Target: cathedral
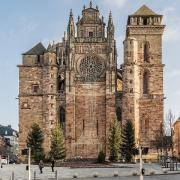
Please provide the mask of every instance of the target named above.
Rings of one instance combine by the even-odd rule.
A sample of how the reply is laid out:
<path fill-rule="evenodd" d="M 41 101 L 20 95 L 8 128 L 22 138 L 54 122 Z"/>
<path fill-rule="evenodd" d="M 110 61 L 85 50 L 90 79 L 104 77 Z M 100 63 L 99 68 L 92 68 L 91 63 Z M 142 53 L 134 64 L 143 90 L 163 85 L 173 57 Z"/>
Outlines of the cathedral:
<path fill-rule="evenodd" d="M 83 8 L 82 13 L 82 17 L 79 16 L 75 27 L 72 10 L 70 12 L 67 30 L 61 42 L 50 44 L 46 49 L 41 42 L 22 55 L 22 64 L 18 65 L 19 71 L 19 138 L 20 154 L 22 149 L 26 148 L 26 139 L 33 123 L 38 123 L 41 127 L 44 134 L 44 141 L 43 146 L 46 154 L 49 152 L 51 143 L 51 132 L 56 122 L 60 123 L 64 132 L 67 158 L 73 158 L 79 156 L 83 158 L 97 158 L 99 152 L 104 151 L 108 156 L 108 137 L 110 133 L 112 123 L 116 118 L 120 125 L 123 125 L 126 120 L 131 120 L 134 125 L 136 146 L 140 145 L 153 151 L 155 139 L 163 121 L 164 96 L 163 91 L 163 70 L 164 64 L 162 64 L 162 37 L 165 26 L 162 23 L 162 16 L 154 12 L 145 5 L 132 14 L 128 16 L 124 41 L 124 60 L 121 66 L 117 67 L 117 52 L 115 36 L 115 29 L 111 12 L 110 12 L 107 26 L 97 6 L 95 8 L 91 1 L 88 6 Z"/>

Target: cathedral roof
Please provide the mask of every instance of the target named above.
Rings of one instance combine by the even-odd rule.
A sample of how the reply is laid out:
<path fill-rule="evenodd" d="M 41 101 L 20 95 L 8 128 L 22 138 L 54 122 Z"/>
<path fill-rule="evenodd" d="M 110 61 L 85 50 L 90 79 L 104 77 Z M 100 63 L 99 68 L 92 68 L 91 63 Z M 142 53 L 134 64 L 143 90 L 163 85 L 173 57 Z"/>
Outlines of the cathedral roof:
<path fill-rule="evenodd" d="M 134 14 L 131 15 L 136 16 L 152 16 L 159 15 L 155 13 L 155 12 L 145 5 L 142 6 L 142 7 L 137 10 Z"/>
<path fill-rule="evenodd" d="M 33 47 L 33 48 L 28 51 L 22 54 L 25 55 L 42 55 L 46 52 L 48 51 L 46 49 L 41 42 L 38 43 L 38 44 Z"/>

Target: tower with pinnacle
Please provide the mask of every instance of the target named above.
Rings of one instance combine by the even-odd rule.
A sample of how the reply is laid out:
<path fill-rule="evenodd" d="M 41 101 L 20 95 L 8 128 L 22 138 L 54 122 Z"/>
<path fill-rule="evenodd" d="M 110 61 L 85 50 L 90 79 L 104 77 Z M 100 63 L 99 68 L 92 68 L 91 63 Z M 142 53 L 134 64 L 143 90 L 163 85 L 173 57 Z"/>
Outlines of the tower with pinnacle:
<path fill-rule="evenodd" d="M 164 66 L 162 62 L 162 37 L 164 29 L 164 25 L 162 25 L 162 15 L 158 15 L 146 6 L 144 5 L 137 11 L 133 14 L 128 17 L 126 32 L 126 37 L 124 43 L 124 62 L 122 66 L 123 75 L 123 91 L 122 104 L 123 110 L 122 115 L 123 121 L 130 120 L 134 121 L 135 131 L 135 135 L 136 143 L 146 148 L 153 149 L 156 137 L 161 126 L 162 126 L 163 120 L 164 95 L 163 92 L 163 68 Z"/>

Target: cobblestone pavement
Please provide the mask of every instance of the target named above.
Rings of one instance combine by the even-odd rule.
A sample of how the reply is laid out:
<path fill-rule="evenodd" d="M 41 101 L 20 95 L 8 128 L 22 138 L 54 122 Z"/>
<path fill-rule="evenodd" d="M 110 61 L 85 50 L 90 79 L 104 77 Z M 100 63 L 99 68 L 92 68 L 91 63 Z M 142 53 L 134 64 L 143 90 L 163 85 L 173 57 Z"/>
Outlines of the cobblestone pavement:
<path fill-rule="evenodd" d="M 145 175 L 144 180 L 180 180 L 180 175 L 178 174 L 176 175 L 168 175 L 152 176 L 146 176 Z M 111 177 L 105 178 L 96 178 L 96 180 L 118 180 L 116 179 L 121 180 L 139 180 L 139 179 L 138 175 L 137 177 L 132 177 L 132 176 L 130 177 L 115 177 L 109 178 Z M 83 180 L 94 180 L 94 178 L 90 178 L 88 179 L 80 179 Z"/>
<path fill-rule="evenodd" d="M 114 177 L 114 173 L 118 173 L 119 179 L 124 179 L 123 176 L 132 176 L 133 173 L 138 173 L 139 169 L 139 164 L 126 164 L 128 165 L 120 164 L 114 164 L 118 167 L 114 168 L 74 168 L 76 169 L 61 167 L 55 167 L 55 172 L 57 169 L 58 179 L 66 179 L 71 178 L 76 174 L 78 178 L 82 178 L 87 179 L 93 177 L 96 173 L 99 177 L 104 177 L 100 179 L 114 179 L 109 177 Z M 12 175 L 12 172 L 14 172 L 14 180 L 26 180 L 28 176 L 28 172 L 26 170 L 26 165 L 22 164 L 18 165 L 4 165 L 3 168 L 0 168 L 0 180 L 9 180 Z M 40 174 L 38 167 L 38 166 L 34 165 L 32 166 L 31 167 L 31 175 L 33 180 L 34 178 L 34 172 L 36 175 L 36 179 L 39 180 L 43 180 L 54 179 L 55 177 L 55 173 L 51 172 L 51 168 L 46 166 L 43 170 L 43 174 Z M 144 167 L 146 170 L 146 174 L 151 174 L 149 173 L 153 172 L 156 174 L 162 174 L 163 170 L 159 165 L 155 164 L 145 164 Z M 138 178 L 136 177 L 132 177 L 129 179 L 135 180 Z M 145 180 L 149 178 L 152 178 L 148 176 Z M 179 174 L 179 179 L 177 180 L 180 180 L 180 176 Z M 128 180 L 128 177 L 126 177 L 125 180 L 127 179 Z M 113 178 L 116 179 L 118 178 Z"/>

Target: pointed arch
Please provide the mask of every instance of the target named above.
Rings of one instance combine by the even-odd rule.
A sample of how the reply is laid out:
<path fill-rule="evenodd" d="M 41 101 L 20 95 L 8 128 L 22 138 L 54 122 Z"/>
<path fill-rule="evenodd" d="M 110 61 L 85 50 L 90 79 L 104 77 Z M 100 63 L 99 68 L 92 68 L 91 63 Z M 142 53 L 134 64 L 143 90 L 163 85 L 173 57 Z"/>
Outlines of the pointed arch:
<path fill-rule="evenodd" d="M 148 41 L 145 41 L 143 49 L 144 53 L 143 51 L 144 55 L 144 62 L 149 62 L 149 56 L 150 52 L 149 54 L 150 46 L 150 45 Z"/>
<path fill-rule="evenodd" d="M 61 79 L 63 78 L 59 75 L 58 78 L 58 84 L 57 88 L 58 86 L 58 91 L 62 93 L 65 91 L 65 79 Z"/>
<path fill-rule="evenodd" d="M 66 119 L 65 114 L 65 108 L 64 107 L 60 107 L 59 114 L 59 122 L 63 129 L 64 131 L 65 129 L 65 123 Z"/>
<path fill-rule="evenodd" d="M 143 75 L 143 94 L 146 95 L 148 94 L 149 90 L 149 74 L 146 70 Z"/>
<path fill-rule="evenodd" d="M 116 116 L 118 121 L 121 122 L 122 120 L 122 111 L 120 107 L 117 107 L 116 110 Z"/>

